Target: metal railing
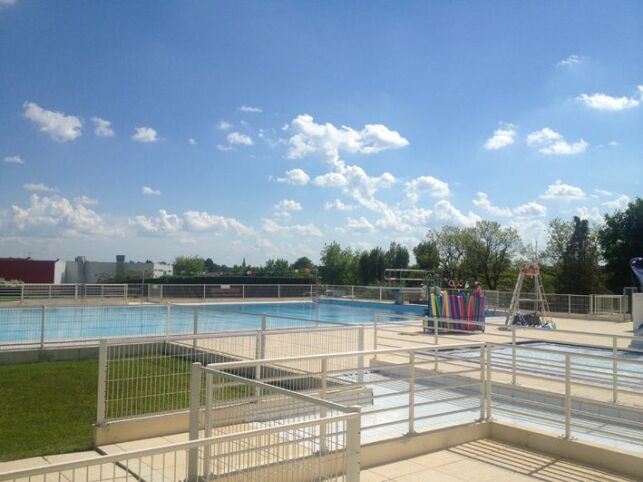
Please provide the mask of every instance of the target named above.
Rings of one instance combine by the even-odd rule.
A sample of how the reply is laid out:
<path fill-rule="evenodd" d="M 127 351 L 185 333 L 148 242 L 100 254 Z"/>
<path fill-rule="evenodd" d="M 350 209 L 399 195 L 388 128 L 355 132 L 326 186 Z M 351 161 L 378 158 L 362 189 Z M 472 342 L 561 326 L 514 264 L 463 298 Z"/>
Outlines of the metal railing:
<path fill-rule="evenodd" d="M 189 386 L 190 366 L 192 362 L 210 363 L 214 362 L 296 356 L 315 353 L 339 352 L 360 350 L 364 348 L 364 327 L 360 325 L 345 326 L 334 324 L 301 327 L 271 328 L 266 317 L 262 315 L 260 329 L 239 331 L 126 339 L 101 339 L 99 348 L 97 425 L 128 418 L 185 410 L 189 407 Z"/>

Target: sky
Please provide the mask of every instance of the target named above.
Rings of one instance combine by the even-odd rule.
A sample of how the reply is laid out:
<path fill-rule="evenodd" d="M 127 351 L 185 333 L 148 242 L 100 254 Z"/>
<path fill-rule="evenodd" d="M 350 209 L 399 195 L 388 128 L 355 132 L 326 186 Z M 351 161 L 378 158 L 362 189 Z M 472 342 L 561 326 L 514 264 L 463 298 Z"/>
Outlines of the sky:
<path fill-rule="evenodd" d="M 526 243 L 545 243 L 548 220 L 578 215 L 595 223 L 643 193 L 643 2 L 387 1 L 357 2 L 214 1 L 208 0 L 115 2 L 0 0 L 0 256 L 108 260 L 120 253 L 134 260 L 172 261 L 178 255 L 202 255 L 222 264 L 263 263 L 267 258 L 308 256 L 316 261 L 323 245 L 334 240 L 359 250 L 398 241 L 412 249 L 432 229 L 448 224 L 469 227 L 482 218 L 516 228 Z"/>

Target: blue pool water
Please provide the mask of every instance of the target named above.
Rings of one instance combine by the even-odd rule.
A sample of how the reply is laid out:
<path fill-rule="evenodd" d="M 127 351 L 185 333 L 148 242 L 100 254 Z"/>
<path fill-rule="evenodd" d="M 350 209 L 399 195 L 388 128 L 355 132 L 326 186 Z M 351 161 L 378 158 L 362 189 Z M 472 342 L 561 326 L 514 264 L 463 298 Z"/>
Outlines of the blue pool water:
<path fill-rule="evenodd" d="M 47 307 L 43 314 L 41 307 L 13 308 L 0 308 L 0 344 L 25 343 L 39 342 L 43 334 L 42 329 L 44 325 L 44 342 L 96 339 L 103 337 L 146 336 L 172 334 L 188 334 L 194 332 L 195 306 L 179 305 L 131 305 L 127 306 L 97 306 Z M 325 300 L 318 303 L 309 302 L 293 303 L 251 303 L 198 305 L 198 332 L 253 330 L 261 328 L 262 314 L 267 314 L 267 328 L 305 327 L 325 322 L 353 324 L 372 322 L 374 313 L 388 313 L 393 320 L 399 314 L 421 315 L 425 312 L 423 306 L 397 305 L 384 303 Z"/>

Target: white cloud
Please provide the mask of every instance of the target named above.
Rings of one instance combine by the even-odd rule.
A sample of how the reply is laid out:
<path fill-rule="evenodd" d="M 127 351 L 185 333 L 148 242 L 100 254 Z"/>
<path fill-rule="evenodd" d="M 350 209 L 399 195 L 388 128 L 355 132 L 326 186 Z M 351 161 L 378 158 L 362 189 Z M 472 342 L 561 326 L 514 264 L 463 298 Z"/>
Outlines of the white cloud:
<path fill-rule="evenodd" d="M 385 206 L 381 211 L 381 217 L 375 223 L 376 227 L 386 232 L 393 231 L 401 233 L 418 232 L 424 232 L 428 226 L 429 220 L 432 214 L 431 210 L 414 206 L 410 207 L 397 206 L 396 208 Z"/>
<path fill-rule="evenodd" d="M 515 228 L 521 237 L 524 243 L 537 243 L 541 247 L 546 246 L 547 238 L 547 225 L 542 219 L 525 218 L 517 217 L 510 224 L 511 227 Z"/>
<path fill-rule="evenodd" d="M 625 209 L 628 205 L 631 199 L 626 195 L 619 195 L 616 199 L 609 201 L 603 203 L 603 205 L 611 209 L 620 210 Z"/>
<path fill-rule="evenodd" d="M 374 231 L 374 226 L 364 217 L 362 216 L 356 219 L 350 217 L 347 219 L 347 223 L 344 229 L 350 232 L 369 233 Z"/>
<path fill-rule="evenodd" d="M 599 189 L 597 188 L 593 190 L 598 194 L 602 196 L 611 196 L 615 193 L 602 189 Z"/>
<path fill-rule="evenodd" d="M 283 199 L 274 205 L 275 215 L 279 217 L 290 217 L 292 212 L 301 211 L 303 209 L 300 203 L 296 201 L 288 199 Z"/>
<path fill-rule="evenodd" d="M 341 200 L 337 199 L 331 202 L 326 202 L 324 205 L 324 210 L 330 210 L 335 209 L 339 211 L 349 211 L 353 210 L 357 208 L 357 206 L 343 203 Z"/>
<path fill-rule="evenodd" d="M 591 221 L 598 222 L 602 222 L 603 218 L 599 211 L 598 207 L 580 207 L 575 210 L 580 219 L 585 219 Z"/>
<path fill-rule="evenodd" d="M 249 113 L 260 113 L 264 111 L 261 108 L 257 107 L 243 105 L 238 108 L 239 111 Z"/>
<path fill-rule="evenodd" d="M 467 227 L 474 226 L 476 222 L 481 220 L 480 216 L 479 216 L 474 213 L 470 212 L 466 216 L 447 200 L 440 200 L 434 206 L 434 214 L 437 220 L 453 223 Z"/>
<path fill-rule="evenodd" d="M 291 124 L 291 128 L 294 133 L 289 140 L 290 147 L 287 153 L 287 157 L 293 159 L 301 158 L 311 154 L 320 154 L 332 161 L 337 161 L 340 151 L 352 153 L 373 154 L 389 149 L 402 148 L 410 143 L 396 131 L 392 131 L 382 124 L 369 124 L 359 131 L 346 126 L 338 128 L 331 123 L 319 124 L 315 123 L 313 117 L 307 114 L 303 114 L 296 117 Z"/>
<path fill-rule="evenodd" d="M 37 192 L 57 192 L 60 190 L 56 187 L 52 187 L 48 186 L 43 183 L 27 183 L 23 185 L 24 188 L 30 191 Z"/>
<path fill-rule="evenodd" d="M 150 216 L 150 217 L 139 215 L 130 220 L 130 224 L 138 228 L 139 233 L 144 234 L 158 236 L 165 236 L 179 233 L 183 227 L 183 222 L 178 215 L 169 213 L 164 209 L 160 209 L 157 216 Z"/>
<path fill-rule="evenodd" d="M 155 196 L 161 195 L 161 191 L 156 189 L 154 189 L 148 186 L 142 186 L 141 191 L 143 195 L 157 195 Z"/>
<path fill-rule="evenodd" d="M 80 235 L 103 234 L 110 234 L 105 228 L 103 221 L 99 215 L 81 203 L 74 204 L 67 199 L 59 196 L 41 197 L 33 193 L 30 198 L 29 206 L 24 208 L 14 204 L 9 213 L 9 224 L 20 234 L 37 236 L 54 237 L 60 236 L 65 237 L 71 237 Z"/>
<path fill-rule="evenodd" d="M 277 182 L 289 184 L 294 185 L 306 185 L 310 180 L 310 176 L 306 172 L 299 168 L 295 168 L 290 170 L 286 172 L 284 177 L 277 178 Z"/>
<path fill-rule="evenodd" d="M 585 59 L 584 57 L 574 54 L 573 54 L 562 60 L 557 63 L 557 66 L 562 67 L 570 67 L 574 65 L 582 63 Z"/>
<path fill-rule="evenodd" d="M 517 132 L 516 127 L 511 124 L 503 124 L 502 126 L 495 130 L 493 134 L 484 144 L 484 148 L 488 150 L 496 150 L 510 145 L 514 143 Z"/>
<path fill-rule="evenodd" d="M 556 180 L 553 184 L 550 184 L 544 194 L 539 197 L 546 199 L 571 200 L 578 200 L 585 199 L 587 196 L 581 188 L 567 184 L 562 183 L 560 180 Z"/>
<path fill-rule="evenodd" d="M 132 136 L 133 140 L 138 142 L 151 143 L 159 141 L 156 130 L 150 127 L 135 127 L 135 132 Z"/>
<path fill-rule="evenodd" d="M 218 150 L 223 151 L 230 151 L 235 150 L 234 147 L 227 145 L 225 145 L 217 144 L 216 147 Z"/>
<path fill-rule="evenodd" d="M 188 141 L 188 143 L 192 145 L 196 145 L 197 143 L 195 139 L 193 138 L 189 138 Z"/>
<path fill-rule="evenodd" d="M 75 198 L 74 197 L 74 201 L 79 204 L 86 205 L 84 206 L 97 205 L 99 201 L 95 198 L 90 197 L 83 195 Z"/>
<path fill-rule="evenodd" d="M 15 5 L 16 1 L 17 0 L 0 0 L 0 7 L 11 6 Z"/>
<path fill-rule="evenodd" d="M 428 195 L 428 196 L 440 198 L 449 196 L 450 192 L 448 183 L 431 176 L 421 176 L 406 183 L 405 192 L 407 197 L 412 203 L 416 203 L 420 196 L 421 195 Z"/>
<path fill-rule="evenodd" d="M 96 116 L 91 118 L 91 119 L 95 126 L 94 132 L 96 136 L 105 137 L 114 137 L 114 131 L 111 126 L 111 122 Z"/>
<path fill-rule="evenodd" d="M 232 124 L 224 120 L 222 120 L 218 123 L 217 127 L 218 129 L 223 130 L 228 130 L 232 128 L 233 126 Z"/>
<path fill-rule="evenodd" d="M 184 213 L 184 221 L 187 229 L 193 231 L 211 231 L 220 232 L 229 230 L 233 231 L 238 235 L 245 235 L 252 234 L 254 230 L 244 225 L 236 219 L 208 213 L 204 211 L 188 211 Z"/>
<path fill-rule="evenodd" d="M 61 112 L 47 110 L 32 102 L 25 102 L 23 105 L 24 111 L 23 115 L 37 126 L 41 132 L 48 134 L 51 138 L 59 142 L 65 142 L 74 140 L 82 135 L 82 120 L 78 117 L 71 115 L 66 115 Z"/>
<path fill-rule="evenodd" d="M 596 93 L 589 95 L 584 93 L 577 97 L 577 100 L 581 102 L 590 109 L 605 111 L 619 111 L 634 108 L 639 106 L 643 99 L 643 85 L 639 85 L 637 93 L 631 97 L 615 97 L 602 93 Z"/>
<path fill-rule="evenodd" d="M 25 161 L 19 156 L 5 156 L 3 160 L 4 163 L 15 164 L 21 164 L 19 165 L 25 164 Z"/>
<path fill-rule="evenodd" d="M 512 213 L 509 208 L 505 208 L 499 207 L 492 205 L 488 198 L 487 194 L 483 192 L 478 192 L 476 196 L 472 201 L 475 206 L 485 211 L 494 216 L 499 217 L 511 217 Z"/>
<path fill-rule="evenodd" d="M 230 145 L 247 145 L 245 146 L 253 145 L 254 143 L 251 137 L 247 135 L 236 132 L 232 132 L 227 135 L 226 139 Z"/>
<path fill-rule="evenodd" d="M 539 152 L 548 155 L 572 155 L 581 153 L 586 150 L 588 143 L 582 139 L 574 143 L 570 143 L 566 142 L 562 135 L 551 129 L 547 127 L 540 130 L 530 133 L 527 138 L 527 145 L 531 147 L 538 148 Z"/>
<path fill-rule="evenodd" d="M 266 232 L 272 234 L 280 234 L 304 236 L 319 237 L 324 236 L 320 229 L 311 223 L 303 225 L 299 224 L 295 225 L 281 225 L 270 219 L 263 218 L 262 221 L 262 229 Z"/>
<path fill-rule="evenodd" d="M 542 217 L 546 216 L 547 212 L 547 207 L 532 201 L 517 207 L 513 209 L 514 214 L 521 217 Z"/>

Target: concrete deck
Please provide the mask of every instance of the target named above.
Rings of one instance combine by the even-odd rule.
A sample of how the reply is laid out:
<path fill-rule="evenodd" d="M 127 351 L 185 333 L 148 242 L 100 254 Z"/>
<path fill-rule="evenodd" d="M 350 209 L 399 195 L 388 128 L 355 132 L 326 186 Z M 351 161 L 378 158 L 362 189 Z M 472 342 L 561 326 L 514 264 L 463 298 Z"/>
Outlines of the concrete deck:
<path fill-rule="evenodd" d="M 452 447 L 448 449 L 361 471 L 361 482 L 375 482 L 392 481 L 403 482 L 440 481 L 444 482 L 457 481 L 492 481 L 496 482 L 511 481 L 576 481 L 615 482 L 635 480 L 596 468 L 488 439 L 482 439 Z"/>

